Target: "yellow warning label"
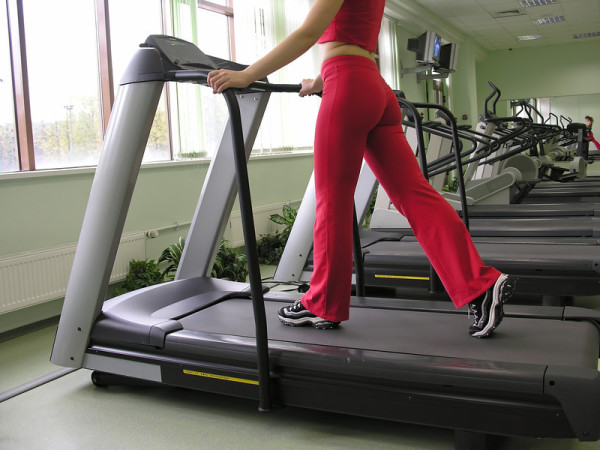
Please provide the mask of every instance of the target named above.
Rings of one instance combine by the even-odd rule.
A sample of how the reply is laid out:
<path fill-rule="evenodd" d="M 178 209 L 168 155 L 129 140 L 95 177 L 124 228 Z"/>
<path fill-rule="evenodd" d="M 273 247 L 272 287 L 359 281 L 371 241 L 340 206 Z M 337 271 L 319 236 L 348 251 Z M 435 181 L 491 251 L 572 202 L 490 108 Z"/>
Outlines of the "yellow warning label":
<path fill-rule="evenodd" d="M 258 385 L 258 381 L 227 376 L 210 373 L 201 372 L 189 370 L 183 370 L 183 374 L 215 379 L 226 381 L 241 383 L 254 385 Z"/>
<path fill-rule="evenodd" d="M 430 277 L 426 277 L 406 276 L 392 275 L 378 274 L 374 274 L 375 278 L 396 279 L 417 280 L 423 280 L 428 281 Z"/>

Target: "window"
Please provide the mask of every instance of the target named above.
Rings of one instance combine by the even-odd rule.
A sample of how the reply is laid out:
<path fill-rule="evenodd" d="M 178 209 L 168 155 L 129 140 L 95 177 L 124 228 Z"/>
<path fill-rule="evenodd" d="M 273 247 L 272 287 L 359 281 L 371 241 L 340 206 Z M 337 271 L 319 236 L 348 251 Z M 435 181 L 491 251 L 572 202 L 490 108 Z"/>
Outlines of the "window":
<path fill-rule="evenodd" d="M 50 2 L 42 0 L 23 0 L 27 60 L 35 166 L 39 169 L 80 166 L 96 164 L 100 154 L 102 139 L 102 119 L 99 95 L 98 49 L 94 0 L 57 0 Z"/>
<path fill-rule="evenodd" d="M 5 8 L 0 8 L 0 97 L 3 107 L 0 111 L 0 173 L 22 170 L 48 169 L 95 165 L 99 158 L 104 132 L 121 76 L 139 44 L 150 34 L 170 34 L 192 42 L 209 55 L 248 64 L 263 56 L 301 25 L 314 0 L 54 0 L 13 0 L 7 2 L 8 16 Z M 144 162 L 202 158 L 212 156 L 221 137 L 228 114 L 224 100 L 203 87 L 185 83 L 167 85 L 159 105 L 144 158 Z M 255 155 L 312 149 L 315 121 L 320 100 L 314 97 L 302 98 L 292 94 L 272 95 L 253 149 Z M 302 79 L 316 77 L 320 66 L 319 51 L 311 50 L 294 62 L 269 76 L 270 81 L 277 83 L 299 84 Z M 395 23 L 385 18 L 379 43 L 382 69 L 392 87 L 397 88 L 396 40 Z"/>
<path fill-rule="evenodd" d="M 162 11 L 162 0 L 109 0 L 109 14 L 113 76 L 116 95 L 120 80 L 134 53 L 138 50 L 139 46 L 150 34 L 163 34 Z M 144 155 L 143 162 L 167 161 L 171 159 L 171 151 L 169 143 L 167 104 L 167 96 L 164 90 L 157 110 Z M 131 20 L 133 16 L 137 20 Z"/>
<path fill-rule="evenodd" d="M 208 4 L 208 2 L 199 1 L 199 6 L 197 10 L 197 30 L 196 32 L 198 44 L 202 46 L 202 50 L 207 54 L 225 59 L 234 59 L 232 32 L 233 32 L 233 11 L 227 4 L 226 0 L 223 0 L 218 4 L 227 6 L 221 8 Z"/>
<path fill-rule="evenodd" d="M 13 90 L 8 30 L 6 11 L 6 7 L 0 7 L 0 40 L 0 105 L 3 105 L 0 109 L 0 173 L 5 172 L 13 172 L 19 170 L 19 163 L 17 151 L 14 115 Z"/>
<path fill-rule="evenodd" d="M 171 84 L 169 91 L 173 154 L 174 159 L 182 160 L 197 158 L 211 157 L 217 149 L 228 114 L 226 105 L 222 96 L 217 96 L 205 87 L 184 83 Z M 206 54 L 226 59 L 231 59 L 233 48 L 231 37 L 232 28 L 231 23 L 233 11 L 224 0 L 219 3 L 194 0 L 172 0 L 171 11 L 173 35 L 194 43 Z"/>
<path fill-rule="evenodd" d="M 235 2 L 221 1 L 173 0 L 171 13 L 173 20 L 173 34 L 183 39 L 193 42 L 206 54 L 246 64 L 251 63 L 264 55 L 301 24 L 312 3 L 308 0 L 249 0 Z M 206 88 L 185 84 L 173 85 L 170 96 L 172 127 L 174 131 L 172 138 L 175 158 L 182 158 L 212 156 L 220 139 L 227 117 L 226 105 L 221 96 L 215 96 Z M 253 154 L 265 154 L 300 149 L 312 149 L 315 123 L 319 101 L 315 99 L 302 99 L 295 95 L 272 95 L 253 149 Z M 299 83 L 302 79 L 317 76 L 319 65 L 318 52 L 310 51 L 293 63 L 271 75 L 270 81 L 281 83 Z M 235 21 L 235 33 L 233 27 Z"/>
<path fill-rule="evenodd" d="M 229 6 L 231 1 L 232 0 L 211 0 L 210 2 L 208 1 L 199 0 L 199 2 L 202 6 L 202 4 L 206 5 L 211 3 L 217 5 L 225 6 Z"/>
<path fill-rule="evenodd" d="M 310 0 L 288 0 L 284 2 L 276 0 L 237 1 L 234 6 L 236 21 L 236 51 L 238 63 L 250 63 L 263 56 L 301 24 L 310 9 L 311 4 Z M 271 96 L 254 148 L 254 154 L 263 154 L 286 151 L 312 149 L 314 138 L 314 130 L 319 100 L 315 98 L 301 98 L 293 94 L 279 94 Z M 269 76 L 269 80 L 276 83 L 299 84 L 303 78 L 313 78 L 318 74 L 320 63 L 319 52 L 313 49 L 282 69 Z"/>

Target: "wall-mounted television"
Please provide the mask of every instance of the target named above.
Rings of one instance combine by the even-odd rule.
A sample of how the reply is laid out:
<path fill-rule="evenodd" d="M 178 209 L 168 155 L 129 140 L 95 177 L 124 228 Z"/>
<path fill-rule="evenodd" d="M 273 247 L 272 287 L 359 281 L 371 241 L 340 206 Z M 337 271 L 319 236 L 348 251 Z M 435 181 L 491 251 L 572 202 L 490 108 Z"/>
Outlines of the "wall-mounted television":
<path fill-rule="evenodd" d="M 416 60 L 418 63 L 431 64 L 437 64 L 439 60 L 441 49 L 441 37 L 434 32 L 429 31 L 416 38 L 408 39 L 407 50 L 416 52 Z"/>
<path fill-rule="evenodd" d="M 435 70 L 439 72 L 452 72 L 456 71 L 457 62 L 458 58 L 458 44 L 453 43 L 449 43 L 441 46 L 439 59 L 438 61 L 438 65 Z"/>

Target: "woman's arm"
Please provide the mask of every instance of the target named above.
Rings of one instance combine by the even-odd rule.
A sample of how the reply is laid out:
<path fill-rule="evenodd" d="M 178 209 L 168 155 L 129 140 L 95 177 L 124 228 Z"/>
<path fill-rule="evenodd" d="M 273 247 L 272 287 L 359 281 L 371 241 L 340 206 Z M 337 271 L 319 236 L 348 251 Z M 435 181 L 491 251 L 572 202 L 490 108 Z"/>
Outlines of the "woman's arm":
<path fill-rule="evenodd" d="M 233 71 L 222 69 L 210 72 L 207 79 L 208 84 L 213 88 L 213 92 L 220 93 L 224 90 L 231 87 L 244 87 L 257 80 L 261 79 L 295 60 L 313 46 L 327 28 L 341 7 L 343 0 L 316 0 L 302 25 L 288 36 L 277 46 L 262 58 L 242 71 Z"/>

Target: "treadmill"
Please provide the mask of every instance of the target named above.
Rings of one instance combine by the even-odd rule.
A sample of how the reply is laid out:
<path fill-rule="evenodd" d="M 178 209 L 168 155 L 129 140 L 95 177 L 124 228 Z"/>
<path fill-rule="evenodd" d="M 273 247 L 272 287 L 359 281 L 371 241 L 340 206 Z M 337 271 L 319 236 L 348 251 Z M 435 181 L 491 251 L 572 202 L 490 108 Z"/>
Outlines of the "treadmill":
<path fill-rule="evenodd" d="M 563 229 L 564 236 L 558 239 L 550 232 L 545 219 L 536 219 L 542 225 L 538 230 L 535 221 L 510 236 L 510 229 L 504 229 L 503 220 L 511 220 L 507 218 L 498 221 L 495 232 L 486 234 L 475 231 L 473 240 L 484 262 L 518 278 L 516 293 L 540 295 L 543 303 L 547 305 L 563 305 L 576 295 L 600 295 L 600 241 L 592 226 L 586 231 L 574 226 L 572 231 Z M 440 290 L 439 283 L 431 268 L 427 258 L 410 230 L 397 228 L 395 221 L 401 218 L 397 212 L 386 211 L 392 215 L 389 225 L 380 230 L 361 230 L 361 240 L 366 286 L 376 288 L 409 289 L 427 289 L 434 293 Z M 312 243 L 316 204 L 313 178 L 307 187 L 294 224 L 274 277 L 276 281 L 308 282 L 312 273 Z M 378 183 L 369 167 L 364 163 L 358 179 L 355 195 L 355 202 L 359 224 L 363 221 Z M 432 105 L 446 116 L 451 128 L 456 129 L 453 113 L 439 105 Z M 469 215 L 472 208 L 461 195 L 462 210 L 468 213 L 463 219 L 470 230 Z M 415 104 L 399 99 L 404 108 L 432 107 L 428 104 Z M 581 222 L 585 227 L 597 220 L 595 216 L 581 216 Z M 421 159 L 421 167 L 428 167 L 423 151 L 419 151 L 418 155 Z M 410 114 L 417 119 L 417 129 L 420 115 L 416 109 Z M 459 152 L 455 165 L 460 168 L 462 156 Z M 460 192 L 464 184 L 460 177 L 462 170 L 458 170 Z M 570 224 L 579 224 L 579 218 L 571 218 Z M 417 140 L 422 143 L 421 133 L 417 130 Z M 457 133 L 453 132 L 452 139 L 457 141 Z M 456 141 L 453 148 L 460 148 Z"/>
<path fill-rule="evenodd" d="M 600 437 L 600 374 L 597 369 L 599 348 L 598 313 L 586 309 L 513 307 L 493 339 L 477 340 L 465 333 L 470 320 L 464 312 L 449 309 L 447 303 L 352 297 L 352 319 L 333 332 L 282 326 L 275 317 L 277 309 L 297 298 L 296 294 L 264 291 L 259 272 L 246 164 L 270 92 L 297 91 L 300 87 L 256 82 L 246 89 L 224 92 L 230 115 L 219 149 L 212 161 L 199 200 L 182 259 L 174 281 L 134 291 L 104 302 L 111 269 L 158 100 L 165 82 L 205 83 L 208 72 L 216 67 L 242 68 L 232 63 L 207 56 L 191 43 L 170 36 L 152 35 L 138 50 L 121 82 L 87 208 L 51 358 L 59 366 L 94 369 L 93 380 L 98 384 L 129 381 L 184 387 L 258 400 L 259 411 L 267 411 L 278 404 L 455 429 L 456 449 L 484 448 L 487 434 L 567 438 L 596 442 Z M 237 185 L 250 272 L 250 285 L 208 277 Z"/>
<path fill-rule="evenodd" d="M 576 137 L 577 145 L 576 155 L 572 164 L 579 168 L 584 173 L 583 178 L 569 179 L 565 182 L 553 181 L 544 181 L 538 184 L 530 191 L 527 194 L 523 201 L 525 203 L 533 203 L 554 202 L 558 201 L 565 202 L 596 202 L 600 201 L 600 185 L 597 179 L 588 179 L 585 175 L 585 167 L 587 166 L 589 158 L 589 141 L 586 136 L 587 128 L 585 124 L 581 123 L 570 123 L 567 127 L 567 131 Z"/>
<path fill-rule="evenodd" d="M 571 175 L 564 177 L 563 182 L 553 181 L 544 181 L 537 183 L 529 189 L 523 191 L 517 202 L 523 202 L 524 206 L 515 208 L 511 205 L 499 205 L 499 212 L 511 214 L 519 214 L 524 213 L 526 218 L 537 214 L 536 208 L 542 207 L 544 211 L 548 209 L 558 209 L 557 213 L 563 216 L 565 211 L 560 211 L 565 208 L 568 214 L 581 215 L 579 209 L 592 208 L 597 208 L 600 198 L 600 187 L 597 180 L 590 178 L 581 178 Z M 576 161 L 580 170 L 587 164 L 588 156 L 588 143 L 585 137 L 585 124 L 569 123 L 565 131 L 576 137 L 577 144 Z M 496 105 L 501 95 L 501 91 L 493 83 L 488 82 L 492 90 L 491 94 L 486 99 L 484 103 L 484 115 L 488 124 L 503 120 L 496 117 Z M 546 137 L 543 128 L 553 126 L 536 124 L 532 122 L 531 109 L 541 118 L 541 113 L 527 103 L 522 101 L 521 107 L 526 106 L 525 110 L 529 118 L 533 131 L 530 149 L 536 156 L 540 138 Z M 487 216 L 490 209 L 482 205 L 474 205 L 472 217 L 477 217 L 481 214 Z M 547 203 L 549 206 L 539 206 Z M 558 207 L 558 203 L 565 206 Z M 514 117 L 505 119 L 518 119 Z M 543 148 L 539 151 L 543 154 Z M 530 211 L 529 205 L 533 207 Z M 586 203 L 595 204 L 593 206 Z M 480 207 L 483 211 L 479 212 Z M 513 154 L 512 150 L 509 154 Z"/>
<path fill-rule="evenodd" d="M 516 204 L 504 205 L 488 204 L 503 200 L 508 202 L 509 192 L 499 195 L 491 195 L 492 199 L 478 199 L 482 202 L 474 204 L 456 200 L 457 195 L 453 195 L 450 203 L 456 208 L 467 203 L 468 209 L 469 229 L 473 237 L 483 236 L 558 237 L 596 238 L 600 236 L 598 213 L 600 205 L 593 204 L 582 206 L 575 204 Z M 403 121 L 409 126 L 406 135 L 416 150 L 417 156 L 423 154 L 423 131 L 430 132 L 430 138 L 426 161 L 421 162 L 422 167 L 426 166 L 425 172 L 434 188 L 441 191 L 447 172 L 456 169 L 457 163 L 453 151 L 453 127 L 436 122 L 423 123 L 419 120 L 415 120 L 409 104 L 405 99 L 402 92 L 398 90 L 396 94 L 408 120 Z M 466 141 L 472 141 L 472 148 L 462 147 L 460 164 L 467 165 L 465 180 L 470 179 L 475 173 L 479 164 L 484 157 L 492 157 L 491 153 L 500 145 L 500 141 L 489 136 L 504 119 L 495 117 L 488 113 L 492 118 L 487 126 L 481 131 L 465 130 L 458 128 L 459 137 Z M 412 231 L 408 223 L 391 205 L 390 199 L 380 186 L 377 193 L 377 200 L 370 224 L 380 230 L 396 231 L 403 234 L 411 235 Z M 439 109 L 437 104 L 420 104 L 429 109 Z M 462 216 L 462 209 L 457 209 L 458 214 Z M 487 112 L 489 98 L 485 105 Z M 493 193 L 486 190 L 487 195 Z"/>
<path fill-rule="evenodd" d="M 538 238 L 555 238 L 547 241 L 552 244 L 569 243 L 562 238 L 591 238 L 592 244 L 597 246 L 600 236 L 600 217 L 593 215 L 593 210 L 585 210 L 586 215 L 572 216 L 566 215 L 567 208 L 562 210 L 563 216 L 542 216 L 538 215 L 531 217 L 521 216 L 517 217 L 511 216 L 505 208 L 503 216 L 494 216 L 492 207 L 484 210 L 470 206 L 468 210 L 469 218 L 469 232 L 473 238 L 496 236 L 501 237 L 527 237 L 522 241 L 530 243 Z M 396 232 L 405 235 L 413 235 L 413 231 L 408 222 L 396 209 L 377 209 L 371 218 L 371 229 L 387 232 Z M 477 209 L 480 214 L 474 217 L 471 213 L 472 209 Z M 387 197 L 384 191 L 380 188 L 377 195 Z M 537 212 L 549 211 L 549 209 L 537 208 Z M 489 216 L 481 216 L 483 210 L 489 212 Z M 458 212 L 461 217 L 462 213 Z"/>

